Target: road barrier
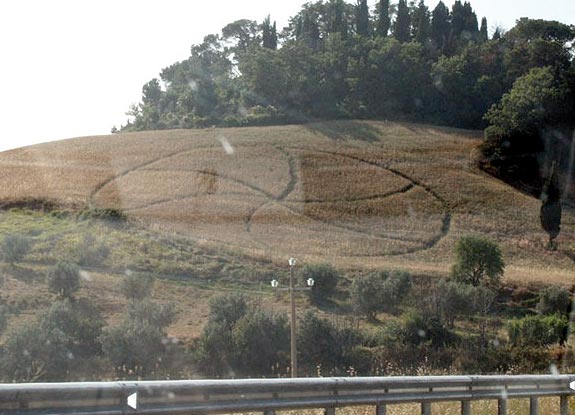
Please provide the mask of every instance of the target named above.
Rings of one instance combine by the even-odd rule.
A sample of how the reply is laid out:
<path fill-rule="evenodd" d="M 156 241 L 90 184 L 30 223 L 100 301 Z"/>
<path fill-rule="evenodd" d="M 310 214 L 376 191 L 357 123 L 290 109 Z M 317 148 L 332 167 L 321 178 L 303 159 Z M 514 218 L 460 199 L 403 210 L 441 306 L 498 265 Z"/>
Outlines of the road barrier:
<path fill-rule="evenodd" d="M 538 397 L 559 397 L 560 415 L 568 415 L 568 396 L 575 392 L 569 386 L 575 380 L 575 375 L 524 375 L 520 376 L 447 376 L 324 378 L 211 380 L 60 383 L 0 384 L 0 414 L 34 414 L 53 415 L 57 414 L 98 415 L 142 414 L 150 415 L 205 414 L 252 412 L 262 412 L 267 415 L 273 415 L 276 411 L 300 409 L 324 409 L 326 415 L 334 415 L 337 407 L 374 405 L 376 415 L 385 415 L 388 405 L 407 403 L 417 403 L 421 405 L 421 415 L 430 415 L 432 404 L 438 402 L 457 401 L 461 403 L 461 415 L 471 415 L 471 402 L 478 400 L 498 400 L 498 415 L 506 415 L 508 399 L 530 399 L 530 415 L 537 415 L 539 411 Z"/>

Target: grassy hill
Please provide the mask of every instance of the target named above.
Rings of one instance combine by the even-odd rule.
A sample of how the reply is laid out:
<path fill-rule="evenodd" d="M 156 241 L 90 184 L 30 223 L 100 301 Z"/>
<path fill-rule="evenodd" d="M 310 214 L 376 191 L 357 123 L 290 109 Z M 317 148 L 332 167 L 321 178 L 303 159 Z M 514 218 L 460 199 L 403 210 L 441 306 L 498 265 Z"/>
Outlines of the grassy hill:
<path fill-rule="evenodd" d="M 287 257 L 296 256 L 301 263 L 328 262 L 351 273 L 372 268 L 409 270 L 418 275 L 447 275 L 452 264 L 454 244 L 464 234 L 482 234 L 498 242 L 503 249 L 507 281 L 571 284 L 575 268 L 575 212 L 565 210 L 557 252 L 546 250 L 547 237 L 538 224 L 540 202 L 477 170 L 472 160 L 482 135 L 478 132 L 387 122 L 341 121 L 306 125 L 251 128 L 160 131 L 69 139 L 0 153 L 0 200 L 5 208 L 0 218 L 0 232 L 27 234 L 35 244 L 25 263 L 6 268 L 2 295 L 26 311 L 18 319 L 29 318 L 39 307 L 50 303 L 50 297 L 41 282 L 46 269 L 56 258 L 71 257 L 84 266 L 84 296 L 95 298 L 112 322 L 124 305 L 118 290 L 119 277 L 127 272 L 151 272 L 164 278 L 155 291 L 157 298 L 176 302 L 181 315 L 172 329 L 175 335 L 194 336 L 207 316 L 207 300 L 215 291 L 244 289 L 258 290 L 273 277 L 285 272 Z M 129 217 L 128 225 L 111 224 L 93 219 L 99 208 L 117 209 Z M 277 308 L 285 307 L 265 288 L 261 299 Z M 38 209 L 39 201 L 50 201 L 50 205 Z M 85 214 L 78 219 L 78 211 L 88 208 Z"/>

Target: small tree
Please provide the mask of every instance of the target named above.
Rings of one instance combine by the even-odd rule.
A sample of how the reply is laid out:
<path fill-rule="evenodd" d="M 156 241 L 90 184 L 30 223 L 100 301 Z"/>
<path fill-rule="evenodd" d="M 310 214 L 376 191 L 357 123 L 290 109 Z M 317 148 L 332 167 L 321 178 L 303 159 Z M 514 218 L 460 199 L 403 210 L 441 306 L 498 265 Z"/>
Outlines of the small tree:
<path fill-rule="evenodd" d="M 168 364 L 167 360 L 169 345 L 166 339 L 165 329 L 172 322 L 175 315 L 172 307 L 168 305 L 161 305 L 146 300 L 130 303 L 128 311 L 120 325 L 106 328 L 101 336 L 102 348 L 104 353 L 113 364 L 117 372 L 123 375 L 130 374 L 140 377 L 148 375 L 157 369 Z"/>
<path fill-rule="evenodd" d="M 354 280 L 351 289 L 351 293 L 352 303 L 356 311 L 366 315 L 370 319 L 374 319 L 377 312 L 394 312 L 397 306 L 409 292 L 411 285 L 411 280 L 409 274 L 402 272 L 376 272 L 363 277 L 359 277 Z"/>
<path fill-rule="evenodd" d="M 477 286 L 489 279 L 489 283 L 493 284 L 497 284 L 503 274 L 505 266 L 499 246 L 493 242 L 485 238 L 476 236 L 465 236 L 460 239 L 456 246 L 456 263 L 452 269 L 452 276 L 457 281 Z"/>
<path fill-rule="evenodd" d="M 331 266 L 327 264 L 313 264 L 304 266 L 301 271 L 301 279 L 307 281 L 310 277 L 315 281 L 311 291 L 311 301 L 316 304 L 332 296 L 335 292 L 340 276 L 338 272 Z"/>
<path fill-rule="evenodd" d="M 541 291 L 539 294 L 539 301 L 537 307 L 537 311 L 541 314 L 547 314 L 545 315 L 553 314 L 566 315 L 567 311 L 568 311 L 571 299 L 569 291 L 562 287 L 558 286 L 549 286 Z"/>
<path fill-rule="evenodd" d="M 443 279 L 436 284 L 435 291 L 433 298 L 434 306 L 434 312 L 441 320 L 445 322 L 448 327 L 453 328 L 454 324 L 456 318 L 463 315 L 468 315 L 475 311 L 475 288 L 471 285 L 453 281 L 447 281 Z"/>
<path fill-rule="evenodd" d="M 13 234 L 9 234 L 4 237 L 2 244 L 2 251 L 4 259 L 11 265 L 22 260 L 29 252 L 31 248 L 30 240 L 22 235 Z"/>
<path fill-rule="evenodd" d="M 131 275 L 126 275 L 122 281 L 121 290 L 123 295 L 129 300 L 135 301 L 139 301 L 149 297 L 153 289 L 154 285 L 154 279 L 152 275 L 147 275 L 129 274 Z"/>
<path fill-rule="evenodd" d="M 548 248 L 553 250 L 556 249 L 556 245 L 555 240 L 560 232 L 560 228 L 562 212 L 561 201 L 561 194 L 555 161 L 553 162 L 550 175 L 544 185 L 541 197 L 542 203 L 540 211 L 540 219 L 542 228 L 548 233 L 549 239 Z"/>
<path fill-rule="evenodd" d="M 79 289 L 79 269 L 76 264 L 64 261 L 62 261 L 57 263 L 53 269 L 48 273 L 47 280 L 49 290 L 57 295 L 61 298 L 72 298 L 74 293 Z"/>

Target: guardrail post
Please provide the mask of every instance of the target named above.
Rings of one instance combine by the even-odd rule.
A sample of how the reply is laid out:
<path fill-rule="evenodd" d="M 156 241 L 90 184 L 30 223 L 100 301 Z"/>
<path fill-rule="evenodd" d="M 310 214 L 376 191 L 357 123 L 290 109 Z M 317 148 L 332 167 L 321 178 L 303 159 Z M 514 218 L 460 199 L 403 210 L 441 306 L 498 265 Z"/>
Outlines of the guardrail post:
<path fill-rule="evenodd" d="M 529 414 L 532 415 L 539 415 L 539 411 L 538 398 L 536 397 L 531 397 L 530 400 L 530 410 Z"/>
<path fill-rule="evenodd" d="M 461 404 L 461 415 L 471 415 L 470 402 L 471 401 L 462 401 Z"/>
<path fill-rule="evenodd" d="M 335 415 L 335 407 L 331 407 L 329 408 L 325 408 L 324 413 L 324 415 Z"/>
<path fill-rule="evenodd" d="M 265 410 L 264 413 L 264 415 L 276 415 L 276 414 L 275 410 Z"/>
<path fill-rule="evenodd" d="M 380 404 L 376 405 L 376 415 L 386 415 L 387 411 L 386 410 L 386 405 L 384 404 Z"/>
<path fill-rule="evenodd" d="M 561 395 L 560 398 L 560 415 L 569 415 L 568 400 L 568 396 L 566 395 Z"/>
<path fill-rule="evenodd" d="M 431 403 L 425 402 L 421 404 L 421 414 L 424 415 L 431 415 Z"/>
<path fill-rule="evenodd" d="M 506 415 L 507 413 L 507 399 L 503 398 L 505 399 L 499 399 L 498 402 L 498 415 Z"/>

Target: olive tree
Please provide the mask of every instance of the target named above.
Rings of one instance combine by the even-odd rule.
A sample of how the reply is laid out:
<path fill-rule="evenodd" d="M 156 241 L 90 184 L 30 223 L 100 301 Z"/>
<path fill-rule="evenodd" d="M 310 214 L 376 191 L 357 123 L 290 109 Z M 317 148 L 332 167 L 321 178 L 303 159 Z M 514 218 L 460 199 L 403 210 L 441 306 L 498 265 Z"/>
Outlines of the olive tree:
<path fill-rule="evenodd" d="M 497 284 L 504 272 L 505 265 L 503 260 L 501 251 L 498 245 L 487 238 L 476 236 L 464 236 L 456 243 L 456 262 L 452 269 L 452 276 L 456 281 L 478 286 L 483 283 Z"/>

